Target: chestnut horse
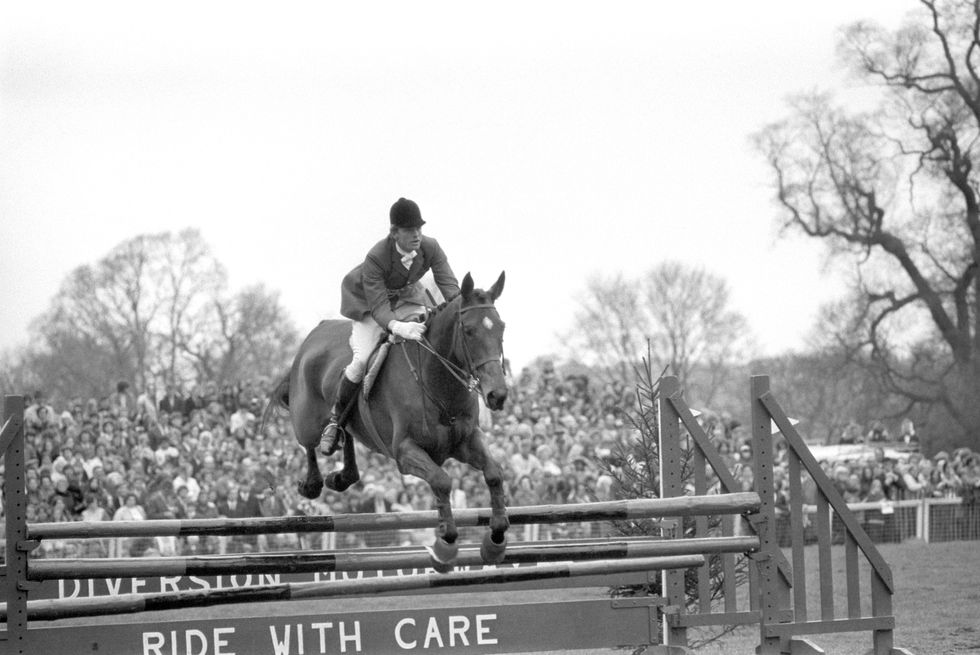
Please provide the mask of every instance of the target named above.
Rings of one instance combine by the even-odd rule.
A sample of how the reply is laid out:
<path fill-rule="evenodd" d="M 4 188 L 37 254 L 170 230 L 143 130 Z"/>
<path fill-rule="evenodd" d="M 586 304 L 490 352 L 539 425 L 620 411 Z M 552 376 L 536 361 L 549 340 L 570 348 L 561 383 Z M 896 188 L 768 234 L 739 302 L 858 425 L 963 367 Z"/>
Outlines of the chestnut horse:
<path fill-rule="evenodd" d="M 502 340 L 504 325 L 493 303 L 503 291 L 505 277 L 503 273 L 489 290 L 475 289 L 471 275 L 465 275 L 458 295 L 430 311 L 424 342 L 404 341 L 392 345 L 366 399 L 361 392 L 348 418 L 343 443 L 343 469 L 321 476 L 317 456 L 322 431 L 328 420 L 337 384 L 352 356 L 348 341 L 352 329 L 350 320 L 327 320 L 320 323 L 302 343 L 289 373 L 275 389 L 269 410 L 279 407 L 288 410 L 297 440 L 306 450 L 308 469 L 306 478 L 299 486 L 300 493 L 307 498 L 319 497 L 324 484 L 329 488 L 341 492 L 359 480 L 353 437 L 370 449 L 394 459 L 401 473 L 419 476 L 431 486 L 439 519 L 432 551 L 433 565 L 440 571 L 448 570 L 457 556 L 457 529 L 450 506 L 451 479 L 441 466 L 450 457 L 482 471 L 491 496 L 491 520 L 480 551 L 485 562 L 497 563 L 503 559 L 509 522 L 506 511 L 501 466 L 489 456 L 479 424 L 479 395 L 491 410 L 502 409 L 507 395 L 503 366 Z"/>

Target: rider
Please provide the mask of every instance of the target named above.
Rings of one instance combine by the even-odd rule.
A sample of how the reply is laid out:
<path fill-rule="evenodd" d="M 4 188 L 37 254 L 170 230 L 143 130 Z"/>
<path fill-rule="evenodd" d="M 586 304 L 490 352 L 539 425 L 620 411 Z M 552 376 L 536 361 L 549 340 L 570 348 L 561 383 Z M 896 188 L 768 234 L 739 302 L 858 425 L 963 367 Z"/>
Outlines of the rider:
<path fill-rule="evenodd" d="M 331 454 L 337 447 L 342 415 L 355 396 L 360 383 L 365 376 L 368 357 L 386 330 L 403 339 L 420 340 L 425 333 L 425 324 L 416 321 L 433 303 L 419 279 L 431 269 L 435 283 L 446 299 L 459 293 L 459 284 L 441 247 L 435 239 L 421 234 L 424 223 L 417 203 L 401 197 L 390 208 L 390 230 L 388 236 L 373 246 L 362 263 L 347 274 L 342 283 L 341 315 L 354 321 L 350 341 L 353 357 L 341 378 L 330 418 L 321 436 L 320 451 Z"/>

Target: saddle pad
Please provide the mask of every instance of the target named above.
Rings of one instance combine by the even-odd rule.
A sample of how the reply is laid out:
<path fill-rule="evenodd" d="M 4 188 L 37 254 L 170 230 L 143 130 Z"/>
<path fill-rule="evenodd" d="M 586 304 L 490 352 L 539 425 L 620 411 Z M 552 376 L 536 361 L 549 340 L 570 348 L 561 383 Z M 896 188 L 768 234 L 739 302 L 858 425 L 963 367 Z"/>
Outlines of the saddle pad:
<path fill-rule="evenodd" d="M 362 384 L 362 393 L 365 398 L 368 398 L 374 382 L 385 360 L 391 344 L 390 339 L 383 339 L 369 358 L 367 371 Z"/>

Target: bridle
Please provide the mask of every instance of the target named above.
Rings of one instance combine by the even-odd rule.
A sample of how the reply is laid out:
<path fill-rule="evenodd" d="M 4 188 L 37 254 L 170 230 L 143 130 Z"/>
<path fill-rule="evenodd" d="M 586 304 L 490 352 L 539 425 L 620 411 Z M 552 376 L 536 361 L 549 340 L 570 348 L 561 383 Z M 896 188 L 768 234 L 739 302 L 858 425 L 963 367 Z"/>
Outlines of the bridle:
<path fill-rule="evenodd" d="M 475 372 L 487 364 L 495 361 L 500 363 L 502 370 L 504 365 L 503 342 L 501 337 L 499 347 L 499 354 L 495 355 L 490 355 L 478 362 L 474 363 L 468 343 L 463 335 L 462 315 L 466 312 L 477 309 L 492 309 L 496 315 L 496 307 L 491 303 L 485 303 L 466 307 L 460 307 L 457 312 L 457 320 L 454 328 L 453 345 L 455 351 L 457 339 L 460 342 L 462 349 L 466 366 L 471 378 L 475 376 Z M 499 320 L 499 313 L 496 318 Z"/>
<path fill-rule="evenodd" d="M 481 368 L 492 362 L 500 362 L 502 369 L 504 365 L 503 343 L 501 338 L 499 354 L 488 356 L 478 362 L 474 362 L 471 350 L 463 333 L 462 317 L 466 312 L 478 309 L 496 309 L 492 303 L 485 303 L 463 307 L 460 302 L 453 329 L 451 354 L 461 350 L 464 367 L 459 366 L 437 351 L 425 337 L 416 342 L 420 347 L 429 353 L 471 394 L 480 390 L 480 383 L 476 373 Z M 438 406 L 451 422 L 456 418 L 449 416 L 447 408 L 433 396 L 425 386 L 421 376 L 421 361 L 418 362 L 418 367 L 411 361 L 402 341 L 402 348 L 412 373 L 426 397 Z"/>

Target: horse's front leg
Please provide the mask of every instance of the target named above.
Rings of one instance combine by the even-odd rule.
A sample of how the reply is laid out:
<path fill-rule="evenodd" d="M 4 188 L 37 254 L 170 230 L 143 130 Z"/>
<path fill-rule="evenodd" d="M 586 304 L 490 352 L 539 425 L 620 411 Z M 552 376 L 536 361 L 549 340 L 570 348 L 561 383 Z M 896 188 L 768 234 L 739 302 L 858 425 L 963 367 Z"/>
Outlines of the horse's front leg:
<path fill-rule="evenodd" d="M 436 531 L 436 538 L 431 553 L 434 568 L 442 573 L 451 570 L 458 553 L 457 537 L 458 533 L 450 504 L 451 480 L 448 474 L 415 442 L 408 437 L 399 442 L 395 456 L 401 473 L 414 475 L 425 480 L 431 488 L 439 518 L 439 522 Z"/>
<path fill-rule="evenodd" d="M 506 510 L 502 468 L 489 454 L 482 437 L 482 430 L 475 428 L 457 448 L 455 455 L 457 459 L 483 472 L 491 497 L 491 514 L 489 530 L 481 546 L 481 556 L 484 562 L 490 564 L 500 563 L 504 558 L 507 542 L 506 532 L 510 525 Z"/>

